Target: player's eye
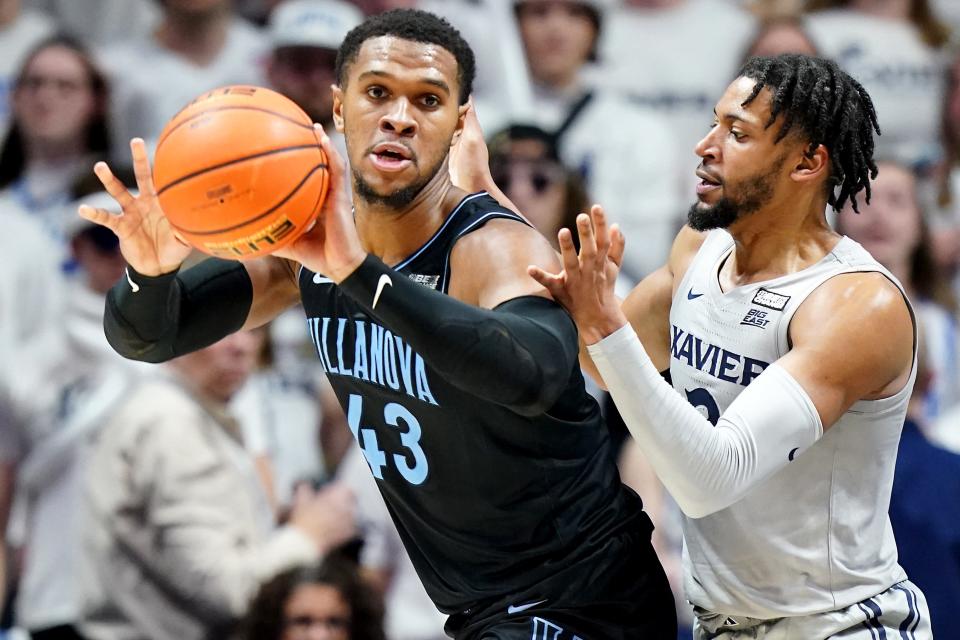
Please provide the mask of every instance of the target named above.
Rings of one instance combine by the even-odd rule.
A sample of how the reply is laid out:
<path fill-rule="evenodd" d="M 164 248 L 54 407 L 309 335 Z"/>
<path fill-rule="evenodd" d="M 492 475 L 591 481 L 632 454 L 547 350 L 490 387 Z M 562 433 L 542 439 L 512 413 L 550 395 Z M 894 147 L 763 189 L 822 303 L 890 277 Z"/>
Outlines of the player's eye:
<path fill-rule="evenodd" d="M 425 106 L 430 108 L 434 108 L 440 106 L 441 102 L 438 96 L 434 95 L 427 95 L 423 97 L 422 101 Z"/>
<path fill-rule="evenodd" d="M 735 140 L 739 142 L 746 138 L 746 134 L 744 134 L 740 132 L 735 130 L 730 130 L 730 134 Z"/>
<path fill-rule="evenodd" d="M 386 96 L 386 91 L 382 86 L 374 85 L 367 88 L 366 92 L 369 97 L 374 99 L 378 99 L 382 98 Z"/>

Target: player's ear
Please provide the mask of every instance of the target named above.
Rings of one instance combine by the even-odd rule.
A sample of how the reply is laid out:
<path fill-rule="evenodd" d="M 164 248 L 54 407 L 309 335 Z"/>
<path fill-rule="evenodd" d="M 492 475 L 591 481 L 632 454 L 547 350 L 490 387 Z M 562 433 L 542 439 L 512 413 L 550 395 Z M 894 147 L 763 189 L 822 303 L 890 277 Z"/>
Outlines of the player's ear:
<path fill-rule="evenodd" d="M 829 154 L 825 146 L 821 144 L 811 148 L 809 146 L 802 152 L 791 173 L 791 178 L 798 182 L 803 182 L 816 181 L 826 177 L 830 169 Z"/>
<path fill-rule="evenodd" d="M 458 106 L 458 119 L 455 131 L 455 137 L 459 136 L 462 132 L 465 126 L 467 113 L 472 107 L 472 97 L 465 103 Z"/>
<path fill-rule="evenodd" d="M 331 88 L 333 100 L 332 112 L 333 120 L 335 127 L 338 132 L 343 133 L 344 129 L 343 121 L 342 108 L 343 105 L 342 100 L 343 91 L 339 85 L 333 84 Z"/>

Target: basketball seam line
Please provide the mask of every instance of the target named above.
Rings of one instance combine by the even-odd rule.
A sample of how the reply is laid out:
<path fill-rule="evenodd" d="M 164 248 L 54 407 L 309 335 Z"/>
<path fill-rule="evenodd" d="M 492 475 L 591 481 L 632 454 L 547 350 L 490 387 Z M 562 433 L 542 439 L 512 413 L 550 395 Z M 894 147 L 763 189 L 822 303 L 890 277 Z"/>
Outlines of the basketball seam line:
<path fill-rule="evenodd" d="M 182 126 L 191 122 L 207 114 L 217 112 L 229 110 L 239 110 L 256 111 L 273 115 L 300 127 L 308 129 L 312 129 L 313 125 L 299 122 L 279 112 L 259 107 L 255 107 L 240 105 L 225 105 L 223 106 L 205 110 L 190 117 L 180 122 L 158 140 L 157 145 L 157 150 L 165 142 L 167 138 Z"/>
<path fill-rule="evenodd" d="M 158 190 L 157 195 L 161 195 L 171 188 L 191 179 L 195 178 L 206 173 L 213 171 L 235 164 L 267 156 L 274 154 L 307 149 L 320 149 L 319 145 L 313 144 L 291 146 L 273 149 L 231 160 L 202 169 L 185 175 L 172 181 Z"/>
<path fill-rule="evenodd" d="M 263 218 L 269 215 L 282 206 L 296 193 L 317 170 L 327 168 L 327 164 L 321 163 L 312 168 L 296 186 L 279 202 L 266 211 L 242 223 L 225 228 L 215 230 L 201 231 L 194 231 L 173 225 L 181 232 L 199 236 L 203 236 L 214 235 L 231 231 L 246 226 Z"/>

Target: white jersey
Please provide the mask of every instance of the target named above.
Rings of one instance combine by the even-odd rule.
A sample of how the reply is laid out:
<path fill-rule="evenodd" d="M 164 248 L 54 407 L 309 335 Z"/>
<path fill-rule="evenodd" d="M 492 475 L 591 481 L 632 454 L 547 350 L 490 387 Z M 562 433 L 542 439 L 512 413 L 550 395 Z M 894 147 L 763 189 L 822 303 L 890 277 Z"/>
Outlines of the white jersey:
<path fill-rule="evenodd" d="M 914 375 L 904 389 L 889 398 L 856 402 L 820 440 L 733 505 L 700 519 L 683 518 L 685 593 L 693 604 L 709 611 L 762 619 L 804 615 L 843 608 L 877 594 L 907 577 L 897 563 L 897 553 L 888 513 L 898 443 Z M 672 338 L 670 371 L 674 387 L 714 423 L 744 388 L 768 366 L 790 350 L 788 331 L 791 318 L 808 295 L 828 279 L 843 273 L 876 271 L 899 283 L 858 244 L 845 236 L 821 261 L 801 271 L 759 283 L 745 285 L 724 293 L 719 286 L 718 271 L 735 246 L 726 231 L 710 232 L 674 295 L 670 315 Z"/>

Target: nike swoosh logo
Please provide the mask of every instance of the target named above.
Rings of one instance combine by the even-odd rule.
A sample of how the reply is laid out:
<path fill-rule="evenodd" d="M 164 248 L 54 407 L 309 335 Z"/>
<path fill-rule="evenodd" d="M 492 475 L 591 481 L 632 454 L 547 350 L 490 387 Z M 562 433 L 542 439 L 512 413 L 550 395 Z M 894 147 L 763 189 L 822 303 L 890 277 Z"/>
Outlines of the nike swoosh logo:
<path fill-rule="evenodd" d="M 125 269 L 125 275 L 133 293 L 137 293 L 140 289 L 140 286 L 135 283 L 130 276 L 128 269 Z"/>
<path fill-rule="evenodd" d="M 383 291 L 386 286 L 392 286 L 392 280 L 388 274 L 382 274 L 378 282 L 373 301 L 372 305 L 372 309 L 375 309 L 381 295 Z"/>
<path fill-rule="evenodd" d="M 538 605 L 545 603 L 547 599 L 539 601 L 515 606 L 513 604 L 507 608 L 508 615 L 519 613 L 527 610 Z"/>
<path fill-rule="evenodd" d="M 795 448 L 790 451 L 788 455 L 788 459 L 789 461 L 793 461 L 797 452 L 799 448 Z"/>
<path fill-rule="evenodd" d="M 692 289 L 688 290 L 687 297 L 688 300 L 694 300 L 702 296 L 702 292 L 697 294 L 693 293 L 693 289 L 691 288 Z"/>
<path fill-rule="evenodd" d="M 325 277 L 317 273 L 313 277 L 313 284 L 323 284 L 328 283 L 332 284 L 334 282 L 329 278 Z"/>

